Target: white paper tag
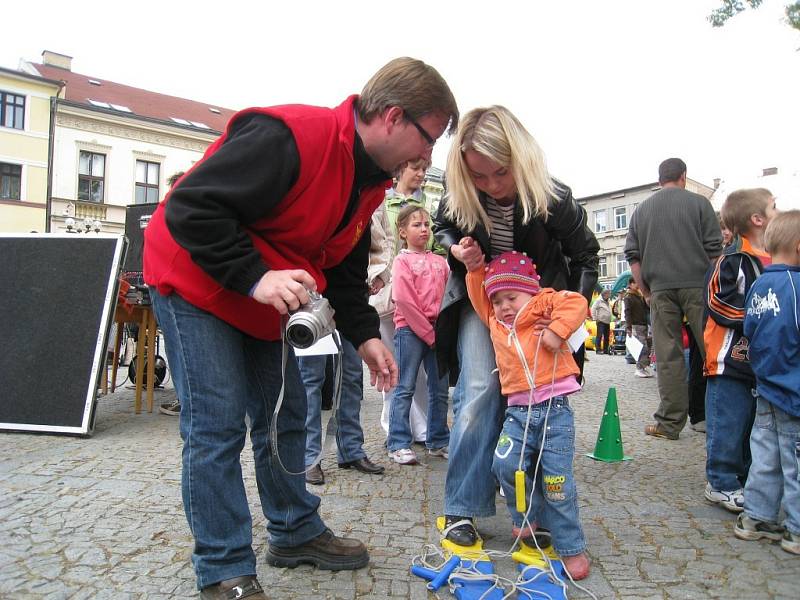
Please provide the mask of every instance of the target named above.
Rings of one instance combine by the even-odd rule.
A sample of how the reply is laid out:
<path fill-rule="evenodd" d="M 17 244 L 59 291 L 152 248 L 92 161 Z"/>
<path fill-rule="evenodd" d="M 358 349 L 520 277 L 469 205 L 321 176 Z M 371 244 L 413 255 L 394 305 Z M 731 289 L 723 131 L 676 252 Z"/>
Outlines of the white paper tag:
<path fill-rule="evenodd" d="M 294 348 L 294 352 L 295 356 L 311 356 L 320 355 L 337 354 L 338 351 L 332 334 L 329 335 L 322 338 L 310 347 L 304 349 Z"/>
<path fill-rule="evenodd" d="M 577 352 L 584 344 L 589 335 L 584 326 L 582 325 L 566 340 L 573 352 Z"/>
<path fill-rule="evenodd" d="M 627 335 L 625 345 L 628 352 L 637 360 L 640 358 L 641 354 L 644 349 L 644 345 L 637 339 L 631 335 Z"/>

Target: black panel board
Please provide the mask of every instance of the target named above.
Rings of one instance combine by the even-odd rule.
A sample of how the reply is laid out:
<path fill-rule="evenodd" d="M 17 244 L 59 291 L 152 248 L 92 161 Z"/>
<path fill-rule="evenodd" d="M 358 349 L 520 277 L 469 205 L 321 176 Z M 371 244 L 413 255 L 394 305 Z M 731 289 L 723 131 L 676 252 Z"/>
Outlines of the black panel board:
<path fill-rule="evenodd" d="M 117 295 L 118 277 L 125 246 L 123 236 L 87 234 L 68 234 L 25 235 L 3 234 L 0 238 L 0 335 L 4 349 L 0 357 L 0 429 L 89 434 L 93 428 L 94 405 L 102 365 L 105 360 L 107 341 Z"/>
<path fill-rule="evenodd" d="M 142 229 L 140 218 L 152 215 L 158 206 L 157 202 L 145 204 L 127 205 L 126 210 L 125 233 L 128 240 L 128 244 L 124 266 L 124 271 L 133 272 L 142 272 L 143 240 L 144 227 Z"/>

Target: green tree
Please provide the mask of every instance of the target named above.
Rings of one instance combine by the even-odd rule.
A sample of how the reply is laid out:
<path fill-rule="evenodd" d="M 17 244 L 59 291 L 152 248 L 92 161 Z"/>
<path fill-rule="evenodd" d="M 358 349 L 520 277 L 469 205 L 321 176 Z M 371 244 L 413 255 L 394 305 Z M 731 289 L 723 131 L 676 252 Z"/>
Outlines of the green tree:
<path fill-rule="evenodd" d="M 763 0 L 723 0 L 720 8 L 714 10 L 708 17 L 713 27 L 721 27 L 731 18 L 743 11 L 748 7 L 755 9 L 761 5 Z M 800 0 L 785 5 L 786 22 L 793 28 L 800 31 Z"/>

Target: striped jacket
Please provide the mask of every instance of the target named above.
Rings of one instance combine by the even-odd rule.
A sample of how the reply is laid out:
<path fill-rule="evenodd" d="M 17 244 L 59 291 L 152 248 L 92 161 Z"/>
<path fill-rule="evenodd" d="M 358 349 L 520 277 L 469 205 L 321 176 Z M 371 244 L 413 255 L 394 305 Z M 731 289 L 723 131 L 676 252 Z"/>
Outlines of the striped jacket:
<path fill-rule="evenodd" d="M 704 332 L 704 341 L 706 352 L 704 371 L 707 376 L 723 375 L 755 383 L 749 357 L 749 340 L 743 335 L 743 324 L 746 310 L 745 301 L 750 288 L 763 269 L 762 259 L 769 263 L 769 256 L 755 249 L 746 237 L 737 237 L 724 251 L 709 271 L 705 293 L 705 307 L 708 314 Z"/>

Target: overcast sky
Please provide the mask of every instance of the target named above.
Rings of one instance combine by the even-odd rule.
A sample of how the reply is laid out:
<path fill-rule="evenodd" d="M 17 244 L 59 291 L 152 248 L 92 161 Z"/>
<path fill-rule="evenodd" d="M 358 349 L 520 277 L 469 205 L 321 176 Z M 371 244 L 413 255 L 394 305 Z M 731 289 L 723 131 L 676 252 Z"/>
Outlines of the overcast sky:
<path fill-rule="evenodd" d="M 551 170 L 581 197 L 655 181 L 658 162 L 669 156 L 681 156 L 689 165 L 689 176 L 711 186 L 714 177 L 731 178 L 760 174 L 762 168 L 776 166 L 783 172 L 800 172 L 800 34 L 781 22 L 783 1 L 766 0 L 760 10 L 744 12 L 721 29 L 713 29 L 705 18 L 721 0 L 583 0 L 575 1 L 439 0 L 396 2 L 356 1 L 219 2 L 212 5 L 195 1 L 47 2 L 8 2 L 4 7 L 0 66 L 15 68 L 22 57 L 40 63 L 42 49 L 72 55 L 74 72 L 231 108 L 297 102 L 332 106 L 360 88 L 370 75 L 388 60 L 402 54 L 419 58 L 436 67 L 451 85 L 462 112 L 487 104 L 503 104 L 516 113 L 543 148 Z M 449 140 L 438 143 L 433 164 L 443 168 Z"/>

